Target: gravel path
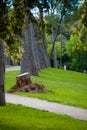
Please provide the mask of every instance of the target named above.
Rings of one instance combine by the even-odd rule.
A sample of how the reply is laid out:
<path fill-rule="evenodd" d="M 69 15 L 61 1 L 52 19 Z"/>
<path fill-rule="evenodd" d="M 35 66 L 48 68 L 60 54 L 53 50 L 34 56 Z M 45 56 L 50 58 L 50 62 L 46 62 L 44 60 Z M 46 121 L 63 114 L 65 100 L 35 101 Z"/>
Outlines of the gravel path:
<path fill-rule="evenodd" d="M 6 68 L 6 71 L 11 71 L 20 70 L 20 66 L 14 66 Z"/>
<path fill-rule="evenodd" d="M 80 120 L 84 120 L 87 121 L 87 110 L 71 106 L 59 104 L 60 103 L 55 103 L 49 102 L 45 100 L 41 100 L 36 98 L 32 98 L 20 96 L 19 95 L 11 94 L 6 93 L 6 102 L 15 104 L 19 104 L 30 107 L 42 110 L 45 110 L 51 112 L 60 114 L 64 114 Z"/>

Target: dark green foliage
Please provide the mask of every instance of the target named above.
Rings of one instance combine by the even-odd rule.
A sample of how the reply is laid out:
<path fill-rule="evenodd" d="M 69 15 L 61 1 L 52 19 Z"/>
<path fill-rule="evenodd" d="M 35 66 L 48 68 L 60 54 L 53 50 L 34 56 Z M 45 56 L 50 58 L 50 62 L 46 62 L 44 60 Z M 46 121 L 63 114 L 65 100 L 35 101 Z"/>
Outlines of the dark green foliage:
<path fill-rule="evenodd" d="M 20 62 L 20 61 L 22 57 L 22 55 L 24 51 L 23 46 L 19 39 L 16 37 L 14 36 L 16 35 L 10 35 L 9 37 L 5 38 L 6 48 L 5 52 L 7 56 L 9 56 L 13 62 L 14 64 L 14 60 L 16 62 Z"/>
<path fill-rule="evenodd" d="M 77 8 L 79 3 L 78 2 L 80 1 L 76 0 L 72 0 L 74 1 L 68 0 L 63 0 L 63 4 L 62 15 L 66 15 L 67 13 L 71 14 L 71 11 L 73 11 Z"/>
<path fill-rule="evenodd" d="M 81 17 L 82 25 L 83 23 L 86 28 L 87 26 L 87 1 L 85 0 L 85 1 L 81 7 L 80 10 L 81 15 L 82 13 L 82 19 Z"/>
<path fill-rule="evenodd" d="M 3 39 L 5 38 L 8 31 L 7 32 L 8 20 L 8 13 L 7 15 L 8 12 L 6 4 L 6 1 L 3 2 L 3 0 L 0 0 L 0 38 Z"/>
<path fill-rule="evenodd" d="M 76 13 L 74 15 L 78 17 L 77 21 L 76 19 L 74 19 L 78 22 L 74 22 L 73 29 L 72 34 L 73 32 L 73 37 L 72 35 L 67 45 L 67 49 L 68 53 L 69 54 L 72 61 L 71 61 L 69 65 L 70 67 L 69 69 L 77 71 L 81 71 L 81 72 L 85 70 L 87 70 L 87 57 L 86 59 L 87 55 L 87 2 L 86 0 L 84 1 L 83 2 L 80 7 L 76 12 L 79 14 L 77 16 Z"/>
<path fill-rule="evenodd" d="M 84 52 L 82 56 L 81 52 L 80 55 L 79 53 L 77 57 L 72 59 L 72 61 L 70 65 L 70 68 L 68 68 L 74 71 L 84 72 L 84 70 L 87 70 L 87 53 L 85 54 Z M 82 57 L 82 58 L 81 59 L 81 57 Z"/>
<path fill-rule="evenodd" d="M 57 3 L 56 7 L 58 15 L 62 16 L 61 17 L 61 21 L 60 22 L 62 21 L 63 23 L 66 19 L 66 16 L 71 17 L 74 12 L 78 7 L 79 3 L 79 0 L 56 0 L 56 5 Z"/>
<path fill-rule="evenodd" d="M 74 30 L 74 32 L 67 44 L 67 47 L 66 45 L 68 55 L 71 57 L 72 61 L 71 61 L 69 69 L 77 71 L 81 71 L 81 72 L 87 69 L 87 42 L 86 44 L 87 38 L 87 29 L 82 26 L 79 26 L 79 22 L 77 28 L 74 28 L 73 32 Z"/>
<path fill-rule="evenodd" d="M 45 9 L 43 10 L 45 11 L 49 9 L 49 0 L 36 0 L 38 1 L 34 4 L 40 9 L 41 7 L 41 9 Z"/>
<path fill-rule="evenodd" d="M 20 0 L 13 0 L 13 9 L 14 7 L 12 14 L 10 18 L 10 25 L 11 31 L 13 34 L 20 35 L 22 34 L 22 29 L 24 22 L 24 13 L 23 0 L 18 1 Z"/>

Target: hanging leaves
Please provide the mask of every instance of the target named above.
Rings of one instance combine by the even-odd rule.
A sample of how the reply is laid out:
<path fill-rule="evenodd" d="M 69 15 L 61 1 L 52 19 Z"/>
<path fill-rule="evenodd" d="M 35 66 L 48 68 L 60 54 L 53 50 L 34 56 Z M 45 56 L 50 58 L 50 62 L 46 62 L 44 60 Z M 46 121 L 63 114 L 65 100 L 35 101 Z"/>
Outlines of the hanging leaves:
<path fill-rule="evenodd" d="M 16 61 L 14 62 L 19 62 L 21 59 L 24 52 L 23 44 L 19 41 L 21 40 L 17 40 L 19 39 L 13 35 L 14 36 L 11 35 L 5 39 L 6 49 L 5 50 L 5 54 L 11 58 L 13 62 Z"/>
<path fill-rule="evenodd" d="M 6 1 L 2 2 L 4 1 L 0 0 L 0 38 L 3 39 L 7 36 L 6 35 L 8 32 L 7 28 L 8 24 L 8 16 L 7 12 L 9 12 L 7 10 Z"/>
<path fill-rule="evenodd" d="M 84 26 L 87 27 L 87 1 L 85 0 L 85 1 L 80 8 L 80 12 L 82 15 L 81 21 Z"/>
<path fill-rule="evenodd" d="M 24 2 L 23 4 L 24 0 L 13 0 L 13 10 L 11 15 L 9 19 L 10 25 L 10 29 L 13 34 L 18 35 L 22 35 L 22 28 L 24 24 L 24 15 L 25 17 L 24 10 Z"/>

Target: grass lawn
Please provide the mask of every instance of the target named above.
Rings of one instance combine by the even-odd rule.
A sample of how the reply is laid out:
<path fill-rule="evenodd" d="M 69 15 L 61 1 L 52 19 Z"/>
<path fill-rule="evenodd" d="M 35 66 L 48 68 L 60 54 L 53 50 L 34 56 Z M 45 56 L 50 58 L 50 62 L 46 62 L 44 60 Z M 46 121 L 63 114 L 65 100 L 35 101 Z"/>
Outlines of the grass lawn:
<path fill-rule="evenodd" d="M 47 111 L 42 111 L 34 109 L 33 109 L 19 105 L 17 105 L 7 104 L 6 107 L 0 107 L 0 130 L 87 130 L 87 123 L 86 121 L 82 121 L 75 119 L 72 118 L 65 115 L 60 115 L 52 113 L 46 112 Z"/>
<path fill-rule="evenodd" d="M 54 102 L 59 102 L 59 103 L 71 105 L 80 107 L 85 108 L 87 109 L 87 75 L 82 73 L 70 71 L 61 70 L 59 69 L 48 68 L 46 69 L 41 70 L 38 77 L 34 76 L 31 76 L 33 82 L 37 82 L 42 84 L 44 85 L 46 90 L 49 90 L 49 93 L 36 93 L 38 94 L 33 93 L 17 92 L 15 93 L 26 96 L 35 97 L 42 99 L 43 99 Z M 17 71 L 13 72 L 6 72 L 6 82 L 5 87 L 6 85 L 6 90 L 8 90 L 15 84 L 16 76 L 20 73 Z"/>

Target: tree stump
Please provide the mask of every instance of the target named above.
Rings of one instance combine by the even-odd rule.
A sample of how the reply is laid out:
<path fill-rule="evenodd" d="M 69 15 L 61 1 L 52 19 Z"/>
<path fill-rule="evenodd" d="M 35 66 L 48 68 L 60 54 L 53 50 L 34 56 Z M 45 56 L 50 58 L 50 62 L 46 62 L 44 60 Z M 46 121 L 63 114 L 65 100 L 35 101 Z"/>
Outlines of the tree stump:
<path fill-rule="evenodd" d="M 28 72 L 26 73 L 21 74 L 16 77 L 16 85 L 19 87 L 21 87 L 31 84 L 30 74 Z"/>
<path fill-rule="evenodd" d="M 33 92 L 37 93 L 40 92 L 44 92 L 44 86 L 40 84 L 36 83 L 32 83 L 31 79 L 30 78 L 30 74 L 28 73 L 24 73 L 19 75 L 16 77 L 16 85 L 15 85 L 12 87 L 10 92 L 18 91 L 27 92 Z"/>

